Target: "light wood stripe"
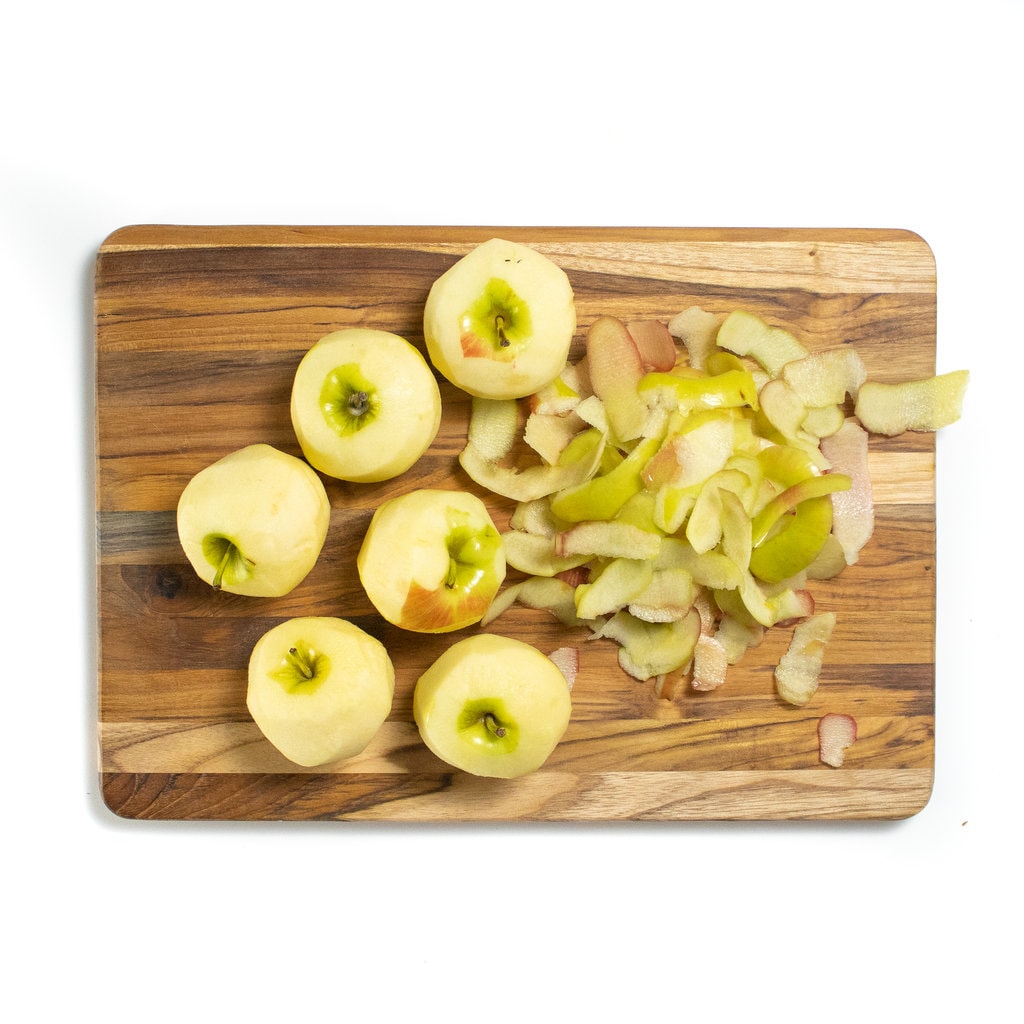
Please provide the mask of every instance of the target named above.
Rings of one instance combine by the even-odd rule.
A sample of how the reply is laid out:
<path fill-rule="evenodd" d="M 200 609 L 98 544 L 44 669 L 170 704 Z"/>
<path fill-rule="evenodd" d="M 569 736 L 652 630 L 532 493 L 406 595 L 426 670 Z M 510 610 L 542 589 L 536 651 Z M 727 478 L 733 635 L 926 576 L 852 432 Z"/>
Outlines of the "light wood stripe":
<path fill-rule="evenodd" d="M 141 818 L 288 820 L 358 820 L 420 823 L 549 821 L 560 822 L 648 821 L 652 822 L 865 819 L 901 819 L 919 812 L 930 799 L 933 776 L 930 769 L 860 769 L 843 767 L 776 771 L 621 772 L 593 775 L 551 771 L 514 780 L 489 780 L 458 774 L 301 776 L 301 788 L 287 775 L 111 773 L 103 776 L 106 798 L 126 816 Z"/>

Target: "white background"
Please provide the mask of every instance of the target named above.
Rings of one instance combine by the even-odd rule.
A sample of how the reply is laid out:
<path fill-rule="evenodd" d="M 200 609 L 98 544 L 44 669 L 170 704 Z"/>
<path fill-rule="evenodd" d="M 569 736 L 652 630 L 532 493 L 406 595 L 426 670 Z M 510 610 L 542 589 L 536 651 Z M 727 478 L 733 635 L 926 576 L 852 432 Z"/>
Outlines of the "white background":
<path fill-rule="evenodd" d="M 3 506 L 3 932 L 0 1002 L 22 1007 L 11 1020 L 65 1019 L 96 1011 L 107 1021 L 284 1020 L 319 1014 L 393 1020 L 437 1009 L 488 1020 L 697 1018 L 783 1020 L 794 1010 L 836 1021 L 926 1019 L 941 1011 L 1001 1021 L 1016 1003 L 1020 915 L 1021 562 L 1019 501 L 1022 371 L 1021 2 L 927 3 L 660 3 L 349 4 L 99 3 L 19 6 L 5 15 L 0 73 L 0 213 L 5 491 Z M 131 222 L 908 227 L 931 243 L 938 265 L 938 370 L 972 370 L 964 420 L 938 439 L 937 765 L 934 797 L 906 823 L 433 828 L 121 823 L 100 806 L 95 775 L 91 457 L 90 296 L 93 252 L 109 231 Z"/>

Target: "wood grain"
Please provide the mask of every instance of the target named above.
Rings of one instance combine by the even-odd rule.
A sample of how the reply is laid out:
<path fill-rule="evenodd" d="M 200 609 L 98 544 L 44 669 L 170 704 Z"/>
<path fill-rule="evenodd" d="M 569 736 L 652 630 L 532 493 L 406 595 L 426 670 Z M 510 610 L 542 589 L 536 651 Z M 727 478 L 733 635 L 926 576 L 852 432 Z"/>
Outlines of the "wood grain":
<path fill-rule="evenodd" d="M 743 307 L 793 331 L 813 350 L 854 343 L 874 379 L 897 380 L 935 372 L 935 270 L 931 252 L 920 237 L 904 231 L 392 227 L 206 227 L 142 225 L 115 231 L 100 247 L 95 264 L 96 424 L 100 770 L 105 802 L 120 817 L 172 819 L 381 819 L 397 821 L 803 819 L 906 817 L 922 809 L 931 792 L 934 754 L 935 450 L 931 434 L 871 439 L 870 463 L 877 506 L 877 531 L 859 561 L 838 579 L 813 586 L 818 606 L 839 616 L 820 688 L 809 706 L 793 709 L 773 696 L 772 672 L 790 634 L 778 628 L 711 694 L 684 692 L 666 701 L 618 670 L 614 645 L 561 627 L 545 614 L 515 607 L 490 627 L 548 650 L 571 643 L 582 651 L 572 721 L 566 737 L 541 771 L 515 782 L 475 779 L 447 769 L 418 740 L 410 707 L 415 678 L 456 636 L 416 637 L 385 624 L 368 605 L 353 560 L 374 507 L 389 496 L 420 486 L 464 488 L 483 495 L 503 526 L 512 504 L 481 493 L 457 465 L 470 410 L 467 398 L 441 379 L 444 419 L 435 444 L 400 480 L 363 486 L 325 480 L 332 506 L 330 534 L 321 559 L 306 581 L 286 598 L 259 600 L 214 593 L 195 578 L 178 545 L 173 511 L 185 482 L 205 464 L 257 440 L 300 455 L 287 412 L 292 373 L 308 347 L 329 330 L 358 325 L 395 331 L 422 347 L 422 305 L 433 280 L 473 245 L 495 235 L 520 239 L 556 259 L 571 276 L 579 314 L 578 353 L 587 326 L 598 314 L 666 318 L 694 303 L 720 313 Z M 312 613 L 344 615 L 383 640 L 396 663 L 397 687 L 393 712 L 370 747 L 356 759 L 324 769 L 303 770 L 282 758 L 261 736 L 245 711 L 246 663 L 255 639 L 285 617 Z M 829 710 L 855 714 L 861 733 L 842 770 L 818 762 L 816 720 Z"/>

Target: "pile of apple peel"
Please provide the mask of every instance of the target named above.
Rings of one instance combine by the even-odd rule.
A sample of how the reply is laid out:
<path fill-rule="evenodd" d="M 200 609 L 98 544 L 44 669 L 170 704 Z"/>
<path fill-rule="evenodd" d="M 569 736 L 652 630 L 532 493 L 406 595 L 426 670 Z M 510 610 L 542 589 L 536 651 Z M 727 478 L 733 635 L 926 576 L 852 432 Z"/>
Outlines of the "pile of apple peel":
<path fill-rule="evenodd" d="M 773 674 L 779 697 L 802 707 L 815 694 L 836 615 L 817 609 L 809 585 L 853 565 L 875 528 L 867 449 L 870 434 L 896 435 L 907 430 L 936 430 L 958 420 L 968 380 L 966 370 L 896 384 L 869 381 L 864 363 L 852 346 L 810 353 L 793 334 L 742 310 L 721 317 L 695 306 L 664 322 L 599 316 L 588 328 L 584 355 L 567 363 L 557 378 L 525 400 L 474 398 L 461 466 L 477 484 L 516 503 L 503 537 L 507 565 L 522 575 L 498 593 L 480 624 L 486 626 L 516 603 L 550 612 L 562 622 L 616 642 L 618 663 L 631 678 L 653 682 L 658 695 L 671 699 L 682 682 L 700 692 L 723 685 L 729 670 L 774 627 L 793 627 L 792 641 Z"/>

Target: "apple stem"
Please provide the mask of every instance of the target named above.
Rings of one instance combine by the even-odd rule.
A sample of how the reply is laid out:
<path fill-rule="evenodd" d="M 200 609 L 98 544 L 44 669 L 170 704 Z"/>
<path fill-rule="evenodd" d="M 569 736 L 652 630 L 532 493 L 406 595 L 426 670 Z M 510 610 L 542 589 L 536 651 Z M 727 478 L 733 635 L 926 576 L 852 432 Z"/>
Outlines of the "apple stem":
<path fill-rule="evenodd" d="M 231 559 L 235 549 L 233 544 L 228 543 L 225 548 L 222 558 L 218 566 L 211 584 L 213 589 L 217 591 L 221 590 L 224 573 Z"/>
<path fill-rule="evenodd" d="M 360 390 L 351 393 L 348 400 L 348 407 L 351 414 L 358 417 L 363 415 L 369 410 L 369 396 L 366 391 Z"/>
<path fill-rule="evenodd" d="M 296 647 L 291 647 L 288 652 L 289 657 L 292 663 L 304 677 L 305 679 L 310 680 L 314 677 L 314 672 L 308 660 L 305 656 L 301 655 Z"/>
<path fill-rule="evenodd" d="M 490 712 L 484 715 L 484 723 L 487 729 L 494 735 L 500 738 L 506 736 L 506 730 Z"/>
<path fill-rule="evenodd" d="M 504 317 L 498 314 L 495 318 L 495 323 L 500 345 L 502 347 L 507 347 L 511 344 L 504 331 Z"/>

